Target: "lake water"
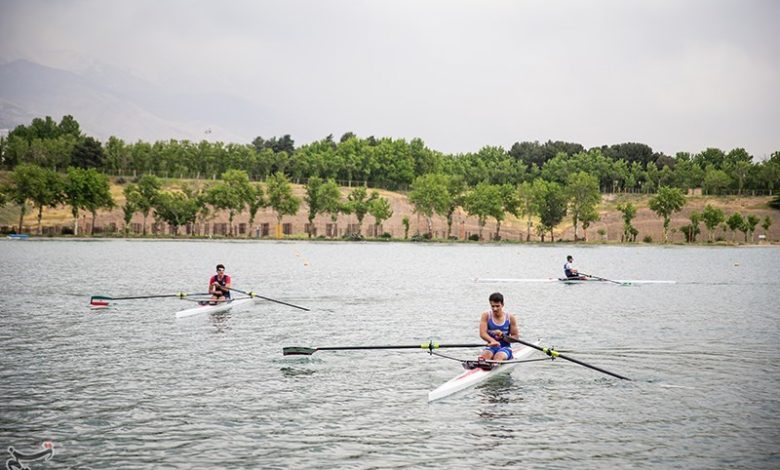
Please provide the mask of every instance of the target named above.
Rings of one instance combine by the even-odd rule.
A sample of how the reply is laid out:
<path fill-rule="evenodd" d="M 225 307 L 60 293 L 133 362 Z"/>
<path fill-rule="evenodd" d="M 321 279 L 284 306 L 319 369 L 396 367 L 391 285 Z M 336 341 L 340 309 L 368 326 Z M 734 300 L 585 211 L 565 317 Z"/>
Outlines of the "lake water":
<path fill-rule="evenodd" d="M 47 462 L 29 462 L 31 468 L 429 468 L 522 467 L 539 468 L 780 468 L 780 341 L 780 250 L 776 247 L 726 248 L 637 246 L 513 245 L 293 242 L 4 240 L 0 242 L 0 278 L 5 289 L 0 310 L 0 449 L 39 450 L 42 442 L 53 441 L 56 454 Z M 576 358 L 632 378 L 624 382 L 560 359 L 526 364 L 475 389 L 429 404 L 426 393 L 462 370 L 459 363 L 412 350 L 335 352 L 321 351 L 310 357 L 282 356 L 282 346 L 331 346 L 415 344 L 432 339 L 451 343 L 478 342 L 478 319 L 494 290 L 506 295 L 506 310 L 518 316 L 522 338 L 542 340 Z M 204 291 L 217 263 L 225 264 L 235 287 L 312 309 L 306 312 L 264 301 L 227 313 L 175 319 L 175 312 L 192 304 L 178 299 L 123 301 L 107 311 L 92 311 L 87 307 L 91 294 L 130 295 Z M 611 279 L 674 280 L 678 283 L 640 285 L 475 282 L 477 278 L 543 278 L 560 276 L 566 254 L 572 254 L 580 270 Z M 446 354 L 471 359 L 479 350 L 451 349 Z"/>

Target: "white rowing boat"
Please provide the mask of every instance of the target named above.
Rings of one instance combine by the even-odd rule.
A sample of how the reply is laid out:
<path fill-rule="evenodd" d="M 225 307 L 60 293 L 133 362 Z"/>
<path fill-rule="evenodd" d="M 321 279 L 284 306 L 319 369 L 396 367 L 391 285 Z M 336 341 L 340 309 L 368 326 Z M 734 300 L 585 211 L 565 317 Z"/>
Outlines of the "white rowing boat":
<path fill-rule="evenodd" d="M 254 298 L 240 298 L 229 301 L 219 302 L 213 304 L 209 303 L 176 312 L 176 318 L 182 318 L 200 314 L 225 312 L 230 310 L 235 307 L 253 302 Z"/>
<path fill-rule="evenodd" d="M 428 394 L 428 401 L 431 402 L 451 395 L 482 383 L 496 375 L 510 372 L 518 363 L 533 354 L 536 350 L 528 346 L 520 345 L 512 349 L 513 353 L 513 359 L 505 364 L 496 364 L 491 370 L 486 370 L 479 367 L 467 370 L 450 380 L 442 384 Z M 538 340 L 534 344 L 538 345 L 542 342 Z"/>
<path fill-rule="evenodd" d="M 571 284 L 596 283 L 605 284 L 613 283 L 630 285 L 635 284 L 676 284 L 675 280 L 607 280 L 588 278 L 590 279 L 544 278 L 534 279 L 512 278 L 477 278 L 475 282 L 484 283 L 548 283 Z"/>

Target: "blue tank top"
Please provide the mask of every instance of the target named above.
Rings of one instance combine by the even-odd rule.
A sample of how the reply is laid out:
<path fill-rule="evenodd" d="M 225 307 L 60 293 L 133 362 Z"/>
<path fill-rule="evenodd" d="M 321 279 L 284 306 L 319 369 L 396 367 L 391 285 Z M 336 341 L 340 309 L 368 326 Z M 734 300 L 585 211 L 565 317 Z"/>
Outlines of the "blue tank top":
<path fill-rule="evenodd" d="M 490 311 L 488 321 L 488 331 L 495 330 L 501 330 L 505 339 L 505 337 L 509 336 L 511 323 L 509 313 L 505 313 L 506 318 L 503 324 L 499 325 L 494 322 L 492 313 Z M 512 345 L 504 339 L 498 341 L 501 345 L 501 347 L 509 347 Z"/>

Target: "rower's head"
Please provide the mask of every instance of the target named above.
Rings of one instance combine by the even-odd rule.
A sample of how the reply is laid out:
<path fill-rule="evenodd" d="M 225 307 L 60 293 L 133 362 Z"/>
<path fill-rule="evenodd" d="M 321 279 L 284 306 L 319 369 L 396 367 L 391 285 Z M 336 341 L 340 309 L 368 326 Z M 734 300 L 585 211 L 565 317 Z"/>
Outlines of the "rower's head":
<path fill-rule="evenodd" d="M 573 260 L 573 256 L 569 255 L 566 258 L 568 262 L 572 262 Z"/>
<path fill-rule="evenodd" d="M 219 273 L 224 273 L 225 269 L 225 266 L 222 264 L 218 264 L 216 267 L 216 271 Z"/>
<path fill-rule="evenodd" d="M 489 300 L 492 312 L 500 312 L 504 305 L 504 298 L 501 293 L 495 292 L 489 296 Z"/>

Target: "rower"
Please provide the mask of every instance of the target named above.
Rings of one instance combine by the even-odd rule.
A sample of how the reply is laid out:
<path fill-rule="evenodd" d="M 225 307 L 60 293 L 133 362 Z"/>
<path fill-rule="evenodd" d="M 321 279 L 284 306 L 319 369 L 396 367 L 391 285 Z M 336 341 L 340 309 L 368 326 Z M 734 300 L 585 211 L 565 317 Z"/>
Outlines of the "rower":
<path fill-rule="evenodd" d="M 209 292 L 212 296 L 210 301 L 230 301 L 230 290 L 232 287 L 230 275 L 225 274 L 225 267 L 221 264 L 216 265 L 217 274 L 211 277 L 209 283 Z"/>
<path fill-rule="evenodd" d="M 515 338 L 519 336 L 519 329 L 515 317 L 509 313 L 504 311 L 504 296 L 497 292 L 489 295 L 490 310 L 481 314 L 480 326 L 479 330 L 481 338 L 486 341 L 488 345 L 479 356 L 478 361 L 504 361 L 512 359 L 513 356 L 510 341 L 506 338 L 510 336 Z"/>
<path fill-rule="evenodd" d="M 577 269 L 573 267 L 573 258 L 570 254 L 566 257 L 567 261 L 564 265 L 564 270 L 566 278 L 571 279 L 580 279 L 582 278 L 579 274 Z"/>

